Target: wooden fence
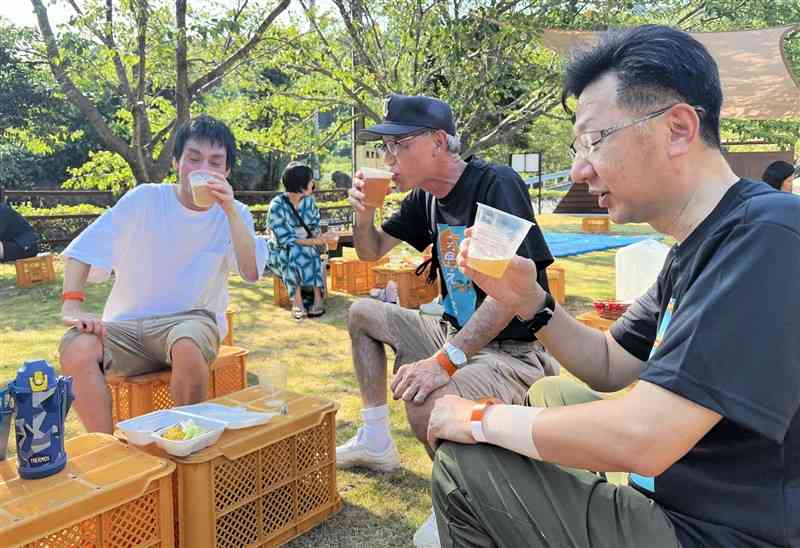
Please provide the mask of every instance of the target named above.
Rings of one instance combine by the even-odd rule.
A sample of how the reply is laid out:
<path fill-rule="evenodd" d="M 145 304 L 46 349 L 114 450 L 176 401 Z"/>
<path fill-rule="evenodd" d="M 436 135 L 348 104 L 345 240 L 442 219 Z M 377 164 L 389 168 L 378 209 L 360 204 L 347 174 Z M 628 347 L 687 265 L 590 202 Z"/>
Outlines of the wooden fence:
<path fill-rule="evenodd" d="M 59 205 L 68 205 L 89 204 L 101 207 L 112 207 L 118 199 L 111 191 L 38 190 L 4 190 L 0 187 L 0 203 L 7 203 L 14 205 L 29 203 L 36 208 L 50 208 Z M 276 196 L 283 192 L 282 191 L 235 191 L 234 194 L 236 199 L 247 205 L 267 204 Z M 318 190 L 314 195 L 317 202 L 339 201 L 347 198 L 347 189 Z"/>

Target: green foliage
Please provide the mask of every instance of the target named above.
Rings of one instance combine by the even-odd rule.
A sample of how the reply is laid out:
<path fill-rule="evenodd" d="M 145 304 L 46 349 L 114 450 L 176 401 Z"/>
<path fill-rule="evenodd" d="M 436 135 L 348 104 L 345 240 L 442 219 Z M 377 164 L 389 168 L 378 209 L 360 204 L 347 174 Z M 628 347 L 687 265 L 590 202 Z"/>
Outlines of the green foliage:
<path fill-rule="evenodd" d="M 66 215 L 89 214 L 101 214 L 108 209 L 90 204 L 62 205 L 50 208 L 39 208 L 33 207 L 28 201 L 27 203 L 15 205 L 14 209 L 24 216 L 49 216 Z"/>
<path fill-rule="evenodd" d="M 68 170 L 70 178 L 61 185 L 66 189 L 87 189 L 110 190 L 119 195 L 131 187 L 135 181 L 131 168 L 123 158 L 117 154 L 106 151 L 100 151 L 94 153 L 90 153 L 88 161 L 78 168 L 72 168 Z"/>

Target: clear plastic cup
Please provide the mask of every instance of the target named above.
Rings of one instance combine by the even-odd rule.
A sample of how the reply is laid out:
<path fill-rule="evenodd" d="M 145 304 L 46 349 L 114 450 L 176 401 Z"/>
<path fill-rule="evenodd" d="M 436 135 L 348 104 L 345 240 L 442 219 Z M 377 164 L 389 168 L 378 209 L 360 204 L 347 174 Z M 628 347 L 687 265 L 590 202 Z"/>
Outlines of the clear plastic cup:
<path fill-rule="evenodd" d="M 514 256 L 533 224 L 529 221 L 478 202 L 476 218 L 472 231 L 472 239 L 470 243 L 468 265 L 472 268 L 496 279 L 502 277 L 510 261 Z"/>
<path fill-rule="evenodd" d="M 384 200 L 388 192 L 393 175 L 390 171 L 366 167 L 361 169 L 363 179 L 366 184 L 361 188 L 364 195 L 363 204 L 368 207 L 375 208 L 379 208 L 383 206 Z"/>
<path fill-rule="evenodd" d="M 260 388 L 265 399 L 265 404 L 269 407 L 281 408 L 286 402 L 286 388 L 288 372 L 288 368 L 285 364 L 273 363 L 269 363 L 260 367 L 257 373 Z"/>
<path fill-rule="evenodd" d="M 215 177 L 207 171 L 193 171 L 188 176 L 191 188 L 193 200 L 194 204 L 200 207 L 211 207 L 215 203 L 215 199 L 207 183 Z"/>

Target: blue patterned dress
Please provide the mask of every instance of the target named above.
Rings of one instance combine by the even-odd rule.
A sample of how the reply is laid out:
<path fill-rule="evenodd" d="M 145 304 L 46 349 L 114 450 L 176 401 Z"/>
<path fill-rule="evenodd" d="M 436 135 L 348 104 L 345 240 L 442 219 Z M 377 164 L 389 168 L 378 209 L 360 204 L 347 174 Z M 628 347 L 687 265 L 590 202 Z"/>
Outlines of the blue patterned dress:
<path fill-rule="evenodd" d="M 268 225 L 272 235 L 269 242 L 270 252 L 270 266 L 274 273 L 281 277 L 289 295 L 293 297 L 297 287 L 324 287 L 322 264 L 316 247 L 296 244 L 298 239 L 312 238 L 312 235 L 307 235 L 292 210 L 286 194 L 275 197 L 270 203 L 268 217 Z M 314 233 L 319 233 L 320 221 L 320 213 L 313 197 L 307 196 L 302 199 L 297 209 L 307 227 Z"/>

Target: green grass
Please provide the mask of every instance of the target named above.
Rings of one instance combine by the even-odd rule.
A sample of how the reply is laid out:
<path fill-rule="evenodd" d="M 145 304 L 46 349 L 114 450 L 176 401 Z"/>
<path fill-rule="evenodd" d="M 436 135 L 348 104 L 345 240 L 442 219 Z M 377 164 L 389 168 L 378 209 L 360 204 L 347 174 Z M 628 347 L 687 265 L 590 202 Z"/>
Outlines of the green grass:
<path fill-rule="evenodd" d="M 271 360 L 286 363 L 290 368 L 289 389 L 334 400 L 341 405 L 337 415 L 337 441 L 341 443 L 353 435 L 360 422 L 360 398 L 352 367 L 345 319 L 352 297 L 334 293 L 327 299 L 327 314 L 319 320 L 295 322 L 287 311 L 272 305 L 273 287 L 269 277 L 253 285 L 244 283 L 236 276 L 230 280 L 232 306 L 237 310 L 234 333 L 237 345 L 249 348 L 248 369 L 252 372 Z M 343 511 L 291 543 L 296 548 L 327 546 L 368 546 L 377 548 L 410 545 L 411 536 L 430 511 L 429 481 L 431 464 L 422 446 L 416 442 L 405 421 L 403 406 L 390 400 L 392 430 L 401 454 L 402 467 L 392 474 L 378 474 L 359 470 L 338 472 L 338 487 L 344 502 Z M 17 368 L 26 360 L 43 357 L 56 366 L 57 345 L 64 330 L 59 320 L 61 281 L 61 265 L 57 262 L 58 283 L 27 289 L 16 289 L 14 266 L 7 264 L 0 265 L 0 381 L 11 381 Z M 574 315 L 589 310 L 593 299 L 614 297 L 614 250 L 557 260 L 566 270 L 567 309 Z M 545 230 L 579 231 L 580 219 L 542 214 L 538 220 Z M 86 310 L 100 312 L 110 288 L 110 283 L 88 286 Z M 67 433 L 70 437 L 84 432 L 74 412 L 68 416 Z M 614 232 L 651 233 L 646 226 L 621 227 L 613 225 Z"/>

